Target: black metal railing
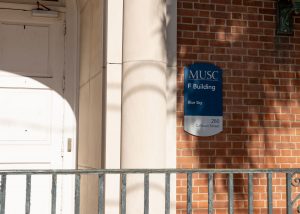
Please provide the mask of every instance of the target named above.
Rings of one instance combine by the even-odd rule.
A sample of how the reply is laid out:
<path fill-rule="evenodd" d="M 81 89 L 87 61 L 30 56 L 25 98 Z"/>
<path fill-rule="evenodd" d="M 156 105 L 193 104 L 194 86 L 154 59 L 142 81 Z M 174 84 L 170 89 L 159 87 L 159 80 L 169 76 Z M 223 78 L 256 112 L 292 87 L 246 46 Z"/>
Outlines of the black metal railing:
<path fill-rule="evenodd" d="M 26 175 L 25 208 L 25 214 L 30 214 L 31 202 L 31 177 L 37 175 L 49 175 L 52 177 L 51 198 L 51 214 L 56 214 L 57 194 L 57 176 L 71 175 L 75 175 L 74 212 L 76 214 L 80 214 L 80 205 L 81 175 L 98 175 L 98 214 L 104 214 L 105 199 L 104 195 L 105 183 L 105 175 L 112 174 L 121 175 L 120 214 L 126 214 L 126 205 L 127 175 L 136 174 L 144 174 L 144 213 L 149 214 L 149 182 L 151 181 L 150 174 L 163 174 L 165 177 L 165 214 L 170 214 L 170 188 L 171 190 L 170 179 L 171 175 L 178 174 L 186 174 L 187 178 L 186 193 L 187 191 L 186 213 L 191 214 L 193 213 L 192 200 L 193 193 L 192 191 L 194 174 L 206 174 L 208 178 L 207 186 L 208 190 L 207 212 L 210 214 L 214 213 L 215 196 L 214 189 L 214 179 L 216 174 L 224 174 L 228 175 L 228 214 L 234 214 L 234 174 L 246 174 L 248 178 L 248 213 L 253 214 L 253 174 L 265 174 L 267 181 L 266 189 L 267 193 L 267 208 L 269 214 L 273 213 L 273 202 L 272 179 L 274 174 L 279 173 L 284 173 L 286 177 L 286 205 L 285 209 L 287 214 L 292 214 L 293 210 L 293 207 L 300 198 L 300 194 L 296 193 L 294 199 L 292 197 L 292 186 L 300 186 L 300 178 L 295 176 L 300 173 L 300 169 L 197 169 L 136 169 L 112 170 L 106 169 L 108 170 L 0 170 L 1 181 L 0 196 L 0 214 L 5 214 L 6 190 L 6 184 L 9 176 L 14 175 Z"/>

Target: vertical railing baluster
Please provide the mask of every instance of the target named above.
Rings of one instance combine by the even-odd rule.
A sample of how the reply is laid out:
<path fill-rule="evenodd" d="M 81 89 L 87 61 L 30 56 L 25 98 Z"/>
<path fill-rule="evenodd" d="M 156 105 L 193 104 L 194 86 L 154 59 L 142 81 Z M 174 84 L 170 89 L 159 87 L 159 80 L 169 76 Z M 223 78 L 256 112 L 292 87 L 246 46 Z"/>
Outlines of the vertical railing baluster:
<path fill-rule="evenodd" d="M 26 197 L 25 208 L 25 212 L 26 214 L 30 214 L 31 197 L 31 174 L 27 174 L 26 177 Z"/>
<path fill-rule="evenodd" d="M 1 188 L 0 192 L 1 190 L 0 195 L 1 193 L 0 197 L 1 195 L 0 202 L 0 214 L 5 214 L 5 209 L 6 193 L 6 176 L 4 173 L 1 177 Z"/>
<path fill-rule="evenodd" d="M 57 190 L 57 174 L 52 174 L 52 182 L 51 197 L 51 214 L 56 214 L 56 206 Z"/>
<path fill-rule="evenodd" d="M 126 174 L 122 174 L 121 179 L 122 179 L 121 184 L 121 214 L 126 214 L 126 184 L 127 176 Z"/>
<path fill-rule="evenodd" d="M 187 174 L 187 214 L 192 214 L 192 173 L 190 172 L 188 173 Z"/>
<path fill-rule="evenodd" d="M 80 214 L 80 181 L 81 177 L 80 174 L 76 174 L 75 177 L 75 203 L 74 210 L 75 208 L 74 213 L 76 214 Z"/>
<path fill-rule="evenodd" d="M 229 197 L 227 198 L 229 198 L 228 205 L 228 212 L 229 214 L 233 214 L 234 212 L 234 188 L 233 175 L 231 172 L 229 175 L 228 190 Z"/>
<path fill-rule="evenodd" d="M 248 213 L 253 214 L 254 210 L 253 205 L 253 175 L 256 173 L 264 173 L 267 177 L 267 198 L 268 214 L 273 214 L 273 192 L 272 188 L 273 182 L 273 174 L 278 172 L 286 174 L 286 214 L 293 214 L 293 205 L 300 197 L 296 196 L 293 202 L 292 197 L 292 180 L 294 175 L 291 170 L 273 170 L 261 169 L 259 170 L 244 170 L 236 171 L 232 170 L 226 171 L 205 171 L 208 175 L 208 213 L 211 214 L 215 213 L 214 204 L 215 197 L 214 188 L 214 181 L 215 173 L 220 172 L 220 174 L 228 173 L 228 214 L 234 214 L 234 174 L 239 173 L 248 174 Z M 41 175 L 45 175 L 52 176 L 51 203 L 51 214 L 56 214 L 58 209 L 57 200 L 57 176 L 68 173 L 72 174 L 72 179 L 75 174 L 75 194 L 74 198 L 75 202 L 74 209 L 74 214 L 80 214 L 80 193 L 81 189 L 80 185 L 82 172 L 78 171 L 71 172 L 67 171 L 28 171 L 15 171 L 9 172 L 5 171 L 1 171 L 0 200 L 0 214 L 5 214 L 5 206 L 7 187 L 7 173 L 15 174 L 12 176 L 26 176 L 25 214 L 30 214 L 31 210 L 31 206 L 36 206 L 31 202 L 32 194 L 32 184 L 34 185 L 34 180 L 32 183 L 32 176 Z M 143 173 L 144 177 L 144 214 L 149 214 L 150 176 L 151 173 L 165 173 L 165 214 L 170 214 L 171 192 L 170 184 L 171 180 L 171 173 L 183 173 L 187 175 L 187 201 L 186 214 L 192 214 L 193 210 L 193 174 L 198 173 L 203 173 L 203 171 L 172 171 L 163 170 L 159 171 L 154 171 L 147 170 L 143 171 L 133 171 L 133 173 Z M 86 174 L 98 174 L 98 214 L 105 214 L 105 200 L 104 196 L 105 186 L 105 171 L 87 171 Z M 127 173 L 132 171 L 107 171 L 107 173 L 121 173 L 121 214 L 126 214 Z M 298 170 L 294 172 L 295 174 Z"/>
<path fill-rule="evenodd" d="M 170 214 L 170 173 L 166 173 L 165 176 L 165 214 Z"/>
<path fill-rule="evenodd" d="M 290 173 L 286 173 L 286 204 L 287 214 L 292 214 L 292 203 L 291 196 L 292 188 L 291 190 L 292 180 L 292 174 Z"/>
<path fill-rule="evenodd" d="M 267 190 L 268 194 L 267 192 L 268 202 L 268 214 L 272 214 L 273 212 L 273 199 L 272 184 L 272 173 L 267 173 Z"/>
<path fill-rule="evenodd" d="M 213 173 L 209 173 L 208 176 L 208 212 L 209 214 L 213 214 L 214 212 L 214 206 L 213 208 L 214 202 L 214 185 L 213 187 L 214 179 L 214 175 Z"/>
<path fill-rule="evenodd" d="M 249 214 L 253 214 L 253 175 L 254 174 L 250 173 L 248 175 L 248 212 Z"/>
<path fill-rule="evenodd" d="M 98 214 L 104 214 L 104 174 L 99 174 L 98 181 Z"/>
<path fill-rule="evenodd" d="M 144 175 L 144 214 L 148 214 L 149 212 L 149 175 L 150 174 L 146 173 Z"/>

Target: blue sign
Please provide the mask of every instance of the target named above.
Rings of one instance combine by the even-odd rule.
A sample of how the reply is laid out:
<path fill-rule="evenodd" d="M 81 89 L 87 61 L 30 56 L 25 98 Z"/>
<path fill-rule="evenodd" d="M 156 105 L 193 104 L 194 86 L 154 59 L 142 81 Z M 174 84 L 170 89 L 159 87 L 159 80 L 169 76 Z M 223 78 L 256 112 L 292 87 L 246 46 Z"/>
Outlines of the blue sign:
<path fill-rule="evenodd" d="M 222 75 L 223 71 L 218 67 L 212 64 L 204 63 L 196 63 L 198 64 L 193 64 L 184 68 L 184 129 L 189 133 L 198 136 L 210 136 L 218 133 L 223 130 L 223 110 L 222 87 Z"/>

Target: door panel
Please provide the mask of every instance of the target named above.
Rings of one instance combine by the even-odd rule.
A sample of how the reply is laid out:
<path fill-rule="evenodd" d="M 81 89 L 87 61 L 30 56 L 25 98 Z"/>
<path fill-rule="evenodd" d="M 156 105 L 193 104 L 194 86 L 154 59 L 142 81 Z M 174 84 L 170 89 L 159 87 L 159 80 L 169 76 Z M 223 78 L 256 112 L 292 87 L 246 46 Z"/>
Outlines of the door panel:
<path fill-rule="evenodd" d="M 49 56 L 49 26 L 43 26 L 23 24 L 15 24 L 3 23 L 1 27 L 1 39 L 2 43 L 1 48 L 1 57 L 0 55 L 2 69 L 8 71 L 26 76 L 47 77 L 51 77 L 48 70 Z"/>
<path fill-rule="evenodd" d="M 26 144 L 30 142 L 30 144 L 49 144 L 51 137 L 51 116 L 53 103 L 51 90 L 27 89 L 16 89 L 2 88 L 0 91 L 0 99 L 2 103 L 0 114 L 0 145 L 9 143 L 10 144 L 20 144 L 18 143 Z"/>
<path fill-rule="evenodd" d="M 64 108 L 63 80 L 64 64 L 64 18 L 62 13 L 59 18 L 31 17 L 31 11 L 17 11 L 1 10 L 0 15 L 0 127 L 0 169 L 53 169 L 64 168 L 62 151 L 64 128 L 63 124 Z M 51 189 L 51 176 L 36 176 L 32 175 L 32 181 L 31 214 L 50 213 Z M 6 214 L 25 213 L 25 176 L 18 176 L 14 175 L 7 178 Z M 59 177 L 58 183 L 57 213 L 63 213 L 61 202 L 63 198 L 59 194 L 62 188 L 62 182 Z"/>
<path fill-rule="evenodd" d="M 62 14 L 59 18 L 42 18 L 29 16 L 30 11 L 1 11 L 0 18 L 0 98 L 1 102 L 0 109 L 0 168 L 6 164 L 10 164 L 21 169 L 25 163 L 30 163 L 33 168 L 35 163 L 43 168 L 60 168 L 63 166 L 62 162 L 63 116 L 64 101 L 63 92 L 64 50 L 64 19 Z"/>
<path fill-rule="evenodd" d="M 51 177 L 47 175 L 40 175 L 38 176 L 32 176 L 31 183 L 32 181 L 31 190 L 31 202 L 30 213 L 37 214 L 50 214 L 51 210 L 51 204 L 49 203 L 51 192 Z M 26 176 L 22 175 L 13 175 L 7 176 L 6 203 L 6 213 L 11 214 L 18 214 L 25 213 L 25 200 L 26 182 Z M 59 213 L 61 212 L 56 212 Z"/>

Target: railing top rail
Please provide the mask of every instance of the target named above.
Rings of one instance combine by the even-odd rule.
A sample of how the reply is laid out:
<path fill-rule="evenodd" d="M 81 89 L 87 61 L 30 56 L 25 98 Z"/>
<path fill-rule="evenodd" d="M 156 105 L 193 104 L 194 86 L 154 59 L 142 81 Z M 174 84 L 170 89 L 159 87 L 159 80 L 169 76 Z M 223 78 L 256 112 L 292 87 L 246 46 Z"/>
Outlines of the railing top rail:
<path fill-rule="evenodd" d="M 89 170 L 83 169 L 64 169 L 42 170 L 0 170 L 0 175 L 7 174 L 7 175 L 36 174 L 142 174 L 146 173 L 153 174 L 162 174 L 169 173 L 173 174 L 190 173 L 194 173 L 211 174 L 209 173 L 226 174 L 230 173 L 237 174 L 245 174 L 254 173 L 252 174 L 261 173 L 300 173 L 300 168 L 284 168 L 278 169 L 280 168 L 273 169 L 268 169 L 99 169 L 95 170 L 93 169 Z"/>

